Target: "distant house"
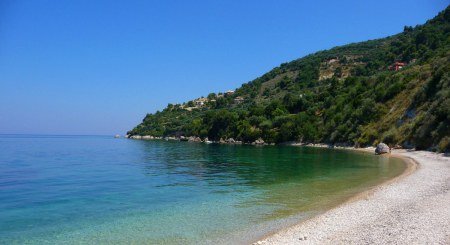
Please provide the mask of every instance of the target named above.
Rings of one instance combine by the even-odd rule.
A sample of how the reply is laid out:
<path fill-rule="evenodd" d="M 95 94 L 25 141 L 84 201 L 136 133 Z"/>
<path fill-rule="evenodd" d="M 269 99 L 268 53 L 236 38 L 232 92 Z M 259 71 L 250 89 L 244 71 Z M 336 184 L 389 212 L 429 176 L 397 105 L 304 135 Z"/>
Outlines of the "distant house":
<path fill-rule="evenodd" d="M 406 66 L 406 63 L 402 62 L 395 62 L 393 65 L 389 66 L 389 70 L 392 70 L 397 71 L 401 69 L 405 66 Z"/>
<path fill-rule="evenodd" d="M 245 99 L 243 97 L 239 96 L 235 98 L 234 101 L 236 103 L 242 103 Z"/>
<path fill-rule="evenodd" d="M 194 102 L 197 107 L 205 106 L 204 105 L 205 103 L 209 101 L 208 100 L 207 98 L 198 98 L 200 99 L 196 99 Z"/>
<path fill-rule="evenodd" d="M 229 90 L 225 92 L 225 95 L 229 96 L 234 94 L 235 91 L 233 90 Z"/>

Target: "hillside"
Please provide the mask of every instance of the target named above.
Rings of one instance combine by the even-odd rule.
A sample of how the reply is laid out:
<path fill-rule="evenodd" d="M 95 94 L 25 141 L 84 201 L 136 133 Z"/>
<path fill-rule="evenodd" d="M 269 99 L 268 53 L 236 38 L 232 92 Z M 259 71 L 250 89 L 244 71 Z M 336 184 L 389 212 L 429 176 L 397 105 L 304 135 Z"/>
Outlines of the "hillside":
<path fill-rule="evenodd" d="M 278 143 L 290 141 L 356 145 L 360 146 L 371 145 L 381 141 L 394 145 L 444 151 L 448 151 L 450 146 L 450 16 L 450 6 L 420 27 L 405 27 L 403 32 L 386 38 L 351 44 L 315 53 L 279 66 L 234 91 L 209 95 L 183 104 L 169 105 L 162 111 L 146 115 L 143 122 L 127 133 L 131 135 L 174 136 L 197 136 L 216 141 L 231 138 L 245 142 L 252 142 L 259 138 L 270 143 Z"/>

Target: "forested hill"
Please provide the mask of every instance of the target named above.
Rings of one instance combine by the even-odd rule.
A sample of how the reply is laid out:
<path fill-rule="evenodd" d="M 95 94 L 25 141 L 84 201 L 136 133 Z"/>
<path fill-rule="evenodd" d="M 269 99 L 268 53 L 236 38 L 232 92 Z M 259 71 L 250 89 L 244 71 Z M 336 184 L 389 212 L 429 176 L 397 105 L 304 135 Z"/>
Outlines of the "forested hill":
<path fill-rule="evenodd" d="M 386 38 L 351 44 L 315 53 L 279 66 L 260 77 L 243 85 L 234 91 L 209 95 L 183 104 L 170 104 L 162 111 L 146 115 L 143 122 L 127 133 L 131 135 L 173 136 L 197 136 L 214 140 L 233 138 L 245 142 L 252 142 L 259 138 L 271 143 L 277 143 L 291 141 L 303 142 L 342 143 L 360 146 L 371 145 L 381 141 L 393 145 L 448 151 L 450 146 L 450 7 L 422 25 L 413 27 L 404 26 L 404 32 Z"/>

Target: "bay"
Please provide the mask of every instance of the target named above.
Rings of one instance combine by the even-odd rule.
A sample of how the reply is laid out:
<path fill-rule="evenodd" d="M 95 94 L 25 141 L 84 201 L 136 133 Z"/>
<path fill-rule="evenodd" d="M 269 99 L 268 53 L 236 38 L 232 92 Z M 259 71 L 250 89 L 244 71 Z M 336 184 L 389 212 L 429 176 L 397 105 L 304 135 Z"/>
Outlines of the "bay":
<path fill-rule="evenodd" d="M 379 156 L 351 151 L 288 146 L 269 146 L 223 145 L 176 142 L 117 139 L 107 136 L 54 136 L 32 135 L 0 135 L 0 244 L 80 244 L 118 243 L 123 244 L 203 244 L 220 243 L 224 244 L 247 243 L 269 233 L 323 212 L 356 194 L 402 173 L 406 165 L 399 159 Z"/>

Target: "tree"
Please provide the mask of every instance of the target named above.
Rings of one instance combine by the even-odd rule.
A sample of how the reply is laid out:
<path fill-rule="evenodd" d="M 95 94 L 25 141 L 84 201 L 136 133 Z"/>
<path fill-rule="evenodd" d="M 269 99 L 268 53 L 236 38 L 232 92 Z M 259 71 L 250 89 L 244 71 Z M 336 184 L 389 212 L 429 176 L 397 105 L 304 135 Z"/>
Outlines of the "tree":
<path fill-rule="evenodd" d="M 208 112 L 205 116 L 204 121 L 208 128 L 208 138 L 214 140 L 218 140 L 221 138 L 227 138 L 236 135 L 236 124 L 238 117 L 236 113 L 233 113 L 223 109 L 221 110 Z"/>
<path fill-rule="evenodd" d="M 228 102 L 226 98 L 222 97 L 219 97 L 216 101 L 215 108 L 218 109 L 224 108 L 227 107 Z"/>
<path fill-rule="evenodd" d="M 210 100 L 215 99 L 216 98 L 216 94 L 215 93 L 212 93 L 208 94 L 207 98 Z"/>
<path fill-rule="evenodd" d="M 334 76 L 338 78 L 342 77 L 342 67 L 337 67 L 334 73 Z"/>

